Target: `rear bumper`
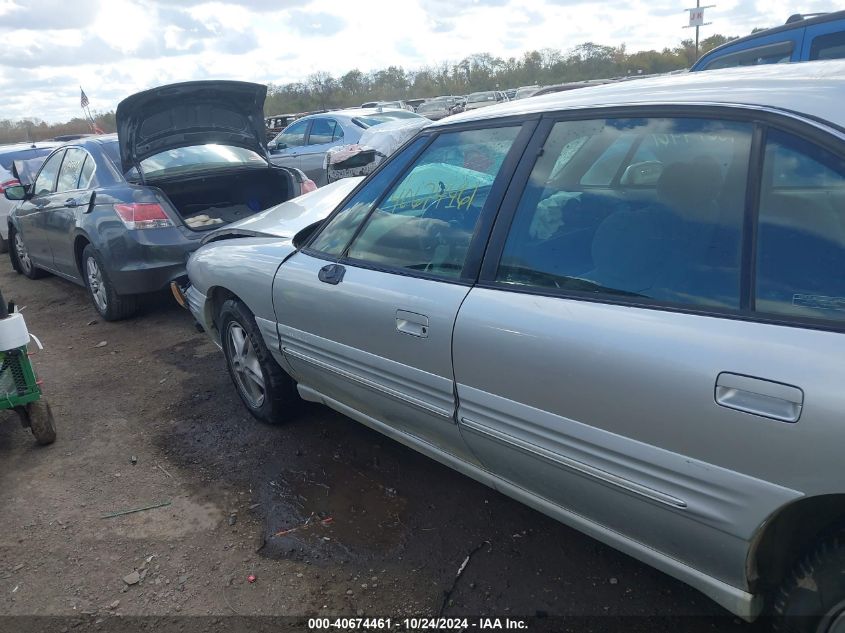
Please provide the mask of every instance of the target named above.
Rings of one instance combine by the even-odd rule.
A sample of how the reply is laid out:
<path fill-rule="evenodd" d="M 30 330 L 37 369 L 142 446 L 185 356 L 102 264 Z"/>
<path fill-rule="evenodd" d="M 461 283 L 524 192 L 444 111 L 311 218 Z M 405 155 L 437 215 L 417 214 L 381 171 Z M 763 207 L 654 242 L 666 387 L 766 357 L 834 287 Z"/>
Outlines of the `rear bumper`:
<path fill-rule="evenodd" d="M 157 229 L 122 231 L 110 239 L 106 239 L 98 248 L 105 261 L 110 280 L 119 294 L 139 294 L 159 291 L 169 287 L 170 282 L 186 274 L 186 265 L 189 255 L 200 246 L 199 234 L 195 239 L 189 239 L 179 227 Z"/>

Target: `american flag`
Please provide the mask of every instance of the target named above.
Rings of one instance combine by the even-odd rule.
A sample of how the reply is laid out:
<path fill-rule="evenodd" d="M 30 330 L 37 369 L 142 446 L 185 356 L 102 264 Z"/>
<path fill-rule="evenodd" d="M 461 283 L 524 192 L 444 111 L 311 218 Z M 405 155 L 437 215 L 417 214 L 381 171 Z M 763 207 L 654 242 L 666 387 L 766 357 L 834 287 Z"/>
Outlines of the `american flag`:
<path fill-rule="evenodd" d="M 81 93 L 81 97 L 80 101 L 82 109 L 83 108 L 85 108 L 89 106 L 89 100 L 87 96 L 82 88 L 80 88 Z"/>

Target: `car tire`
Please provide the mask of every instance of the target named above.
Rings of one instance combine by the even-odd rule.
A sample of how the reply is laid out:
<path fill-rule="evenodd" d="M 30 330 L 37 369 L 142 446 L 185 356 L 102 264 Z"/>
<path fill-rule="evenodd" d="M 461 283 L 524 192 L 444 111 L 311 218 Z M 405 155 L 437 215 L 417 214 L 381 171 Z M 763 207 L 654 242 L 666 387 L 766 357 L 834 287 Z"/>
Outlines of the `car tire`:
<path fill-rule="evenodd" d="M 81 271 L 93 305 L 102 318 L 108 321 L 118 321 L 129 317 L 136 313 L 138 308 L 138 297 L 134 295 L 122 295 L 117 293 L 109 277 L 100 255 L 93 246 L 89 244 L 83 250 L 81 265 Z"/>
<path fill-rule="evenodd" d="M 266 345 L 251 312 L 241 301 L 231 299 L 224 302 L 219 312 L 217 322 L 228 371 L 240 398 L 253 417 L 263 422 L 273 424 L 287 422 L 299 412 L 302 402 L 298 394 L 295 381 L 278 365 Z"/>
<path fill-rule="evenodd" d="M 819 540 L 810 552 L 800 559 L 777 592 L 773 607 L 773 629 L 782 633 L 834 633 L 845 630 L 845 529 L 840 529 L 835 535 Z"/>
<path fill-rule="evenodd" d="M 16 231 L 10 231 L 10 240 L 12 243 L 12 248 L 10 251 L 10 257 L 14 270 L 30 279 L 38 279 L 44 276 L 45 272 L 34 265 L 29 256 L 28 250 L 21 234 Z"/>

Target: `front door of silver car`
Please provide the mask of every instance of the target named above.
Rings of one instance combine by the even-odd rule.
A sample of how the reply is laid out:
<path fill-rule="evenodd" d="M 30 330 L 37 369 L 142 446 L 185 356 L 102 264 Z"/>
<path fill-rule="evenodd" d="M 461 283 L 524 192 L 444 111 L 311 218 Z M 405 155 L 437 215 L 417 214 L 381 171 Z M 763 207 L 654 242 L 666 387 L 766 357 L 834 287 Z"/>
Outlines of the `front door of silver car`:
<path fill-rule="evenodd" d="M 280 268 L 273 288 L 282 350 L 295 373 L 302 393 L 383 430 L 396 429 L 464 460 L 477 463 L 464 444 L 454 418 L 455 403 L 452 367 L 452 333 L 456 315 L 473 282 L 464 275 L 476 236 L 485 240 L 489 225 L 478 220 L 495 212 L 496 196 L 490 194 L 498 180 L 500 188 L 507 184 L 501 168 L 520 131 L 520 124 L 495 128 L 443 133 L 432 140 L 419 138 L 366 185 L 325 227 L 303 252 L 297 253 Z M 413 156 L 411 167 L 397 173 L 393 165 L 406 163 Z"/>
<path fill-rule="evenodd" d="M 305 119 L 294 122 L 279 134 L 271 143 L 268 148 L 271 163 L 285 167 L 295 168 L 299 169 L 301 165 L 301 160 L 300 155 L 303 147 L 306 143 L 308 129 L 310 125 L 310 119 Z"/>
<path fill-rule="evenodd" d="M 466 298 L 456 322 L 453 355 L 461 431 L 484 466 L 518 487 L 534 493 L 562 519 L 693 584 L 736 612 L 754 613 L 761 605 L 749 592 L 759 570 L 752 551 L 768 521 L 803 495 L 832 493 L 837 486 L 807 475 L 809 470 L 836 473 L 839 449 L 825 442 L 826 432 L 840 423 L 845 400 L 838 363 L 845 350 L 840 330 L 845 320 L 845 235 L 842 162 L 783 133 L 770 131 L 765 146 L 761 127 L 725 111 L 673 116 L 639 111 L 629 116 L 546 122 L 526 156 L 539 157 L 504 201 L 477 286 Z"/>

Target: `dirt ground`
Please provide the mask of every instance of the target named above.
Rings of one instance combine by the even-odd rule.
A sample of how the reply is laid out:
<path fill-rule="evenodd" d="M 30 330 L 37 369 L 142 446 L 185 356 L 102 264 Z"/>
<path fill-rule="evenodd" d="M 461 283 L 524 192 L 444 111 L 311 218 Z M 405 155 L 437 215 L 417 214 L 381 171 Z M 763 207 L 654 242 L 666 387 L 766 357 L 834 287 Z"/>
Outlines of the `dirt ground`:
<path fill-rule="evenodd" d="M 260 425 L 246 414 L 231 384 L 218 348 L 194 330 L 189 314 L 163 296 L 130 321 L 108 324 L 97 317 L 83 289 L 51 276 L 34 282 L 9 271 L 1 260 L 0 289 L 23 307 L 27 324 L 45 345 L 33 358 L 57 420 L 58 440 L 49 447 L 38 447 L 12 414 L 2 413 L 0 443 L 0 615 L 76 616 L 105 627 L 114 615 L 208 616 L 261 615 L 416 615 L 573 616 L 565 630 L 640 630 L 751 631 L 761 627 L 744 625 L 696 591 L 325 408 L 311 405 L 297 421 L 281 426 Z M 164 503 L 162 507 L 109 519 L 108 513 Z M 455 575 L 468 555 L 470 559 L 458 580 Z M 13 620 L 0 618 L 1 629 Z"/>

